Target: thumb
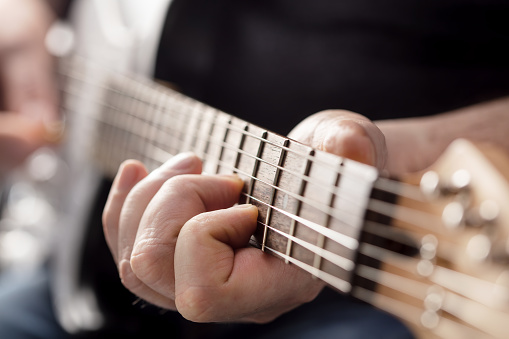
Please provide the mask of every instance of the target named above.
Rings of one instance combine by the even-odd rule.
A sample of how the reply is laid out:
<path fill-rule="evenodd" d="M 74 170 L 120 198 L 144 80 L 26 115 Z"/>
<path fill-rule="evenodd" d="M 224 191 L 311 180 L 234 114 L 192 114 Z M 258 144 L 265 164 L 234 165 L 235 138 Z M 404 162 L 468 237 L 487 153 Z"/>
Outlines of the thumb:
<path fill-rule="evenodd" d="M 387 156 L 384 136 L 377 126 L 367 118 L 359 114 L 342 110 L 329 110 L 314 114 L 304 120 L 290 133 L 290 137 L 316 148 L 331 153 L 351 159 L 374 166 L 380 169 L 384 168 Z"/>
<path fill-rule="evenodd" d="M 237 285 L 239 269 L 244 265 L 237 263 L 236 250 L 246 246 L 257 225 L 257 208 L 252 205 L 240 205 L 231 208 L 200 214 L 186 223 L 179 234 L 175 251 L 175 279 L 176 307 L 184 317 L 194 321 L 210 321 L 219 318 L 227 317 L 234 307 L 223 307 L 232 302 L 230 293 L 225 293 L 233 285 Z M 253 248 L 249 248 L 257 253 L 262 251 Z M 218 315 L 218 311 L 224 313 Z"/>

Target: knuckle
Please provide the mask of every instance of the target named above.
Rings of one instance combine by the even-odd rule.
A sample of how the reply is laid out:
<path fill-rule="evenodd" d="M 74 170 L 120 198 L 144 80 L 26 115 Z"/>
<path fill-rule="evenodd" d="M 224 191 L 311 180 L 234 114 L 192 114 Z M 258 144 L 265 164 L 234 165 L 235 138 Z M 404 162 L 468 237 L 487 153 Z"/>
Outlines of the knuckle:
<path fill-rule="evenodd" d="M 119 264 L 118 268 L 119 272 L 119 275 L 121 282 L 127 289 L 136 294 L 136 292 L 140 289 L 143 284 L 132 270 L 129 261 L 123 259 Z"/>
<path fill-rule="evenodd" d="M 175 302 L 177 309 L 182 316 L 188 320 L 195 322 L 209 322 L 216 321 L 214 314 L 218 312 L 214 312 L 213 304 L 210 299 L 210 295 L 206 289 L 195 286 L 191 286 L 186 288 L 183 292 L 176 295 Z"/>
<path fill-rule="evenodd" d="M 145 240 L 137 244 L 133 250 L 130 260 L 130 267 L 133 273 L 147 285 L 152 286 L 160 285 L 163 277 L 161 266 L 167 264 L 165 258 L 169 258 L 169 254 L 165 247 L 160 244 L 150 244 L 150 241 Z"/>

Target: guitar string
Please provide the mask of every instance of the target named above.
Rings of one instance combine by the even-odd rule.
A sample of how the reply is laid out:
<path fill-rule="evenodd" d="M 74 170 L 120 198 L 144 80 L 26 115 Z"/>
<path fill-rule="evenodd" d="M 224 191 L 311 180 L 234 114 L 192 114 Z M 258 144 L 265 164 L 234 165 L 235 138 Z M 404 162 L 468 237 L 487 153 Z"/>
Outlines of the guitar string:
<path fill-rule="evenodd" d="M 408 230 L 400 231 L 393 230 L 392 228 L 387 228 L 388 225 L 378 224 L 379 231 L 375 232 L 374 224 L 372 223 L 370 229 L 365 229 L 369 233 L 377 235 L 384 239 L 388 240 L 392 240 L 399 243 L 404 244 L 400 239 L 405 239 L 404 235 L 405 236 L 414 238 L 415 235 L 419 236 L 419 233 L 412 233 Z M 215 160 L 221 164 L 222 168 L 228 168 L 236 171 L 244 176 L 254 180 L 259 180 L 269 186 L 275 189 L 280 189 L 281 192 L 285 193 L 292 193 L 277 187 L 270 183 L 265 182 L 251 175 L 231 166 L 231 165 L 220 160 Z M 306 199 L 302 199 L 301 202 L 309 204 L 313 204 L 313 202 Z M 258 199 L 245 193 L 243 193 L 245 196 L 257 201 Z M 276 207 L 272 205 L 267 204 L 267 207 L 274 208 Z M 298 216 L 289 216 L 295 220 L 296 220 Z M 340 220 L 341 216 L 332 215 Z M 387 232 L 387 234 L 383 234 L 383 232 Z M 343 222 L 344 225 L 349 225 L 347 224 Z M 405 244 L 410 245 L 408 242 Z M 328 213 L 326 210 L 324 213 Z M 259 202 L 266 204 L 261 201 Z M 316 206 L 317 208 L 320 206 Z M 382 232 L 382 228 L 384 229 Z M 337 233 L 338 235 L 341 233 Z"/>
<path fill-rule="evenodd" d="M 127 83 L 132 82 L 139 86 L 146 86 L 146 90 L 154 91 L 161 95 L 168 97 L 176 98 L 174 105 L 189 105 L 191 104 L 206 107 L 218 113 L 227 114 L 218 110 L 211 108 L 200 102 L 196 101 L 170 89 L 144 79 L 136 79 L 125 76 L 121 76 Z M 380 177 L 375 184 L 382 187 L 375 187 L 380 189 L 380 190 L 417 200 L 423 199 L 419 189 L 417 189 L 412 185 L 407 184 L 386 178 Z M 272 142 L 242 129 L 234 125 L 220 125 L 214 122 L 206 122 L 241 133 L 249 137 L 265 143 L 279 148 L 287 152 L 294 153 L 306 160 L 311 160 L 316 163 L 336 171 L 339 169 L 331 168 L 329 163 L 323 162 L 318 158 L 311 157 L 307 154 L 295 150 Z M 62 73 L 62 75 L 82 82 L 92 86 L 101 88 L 104 90 L 116 92 L 127 98 L 145 103 L 148 107 L 152 107 L 158 110 L 162 110 L 169 114 L 173 111 L 151 102 L 143 100 L 138 96 L 128 93 L 128 91 L 122 92 L 110 86 L 101 86 L 85 80 L 86 78 L 68 73 Z M 146 120 L 142 117 L 137 115 L 132 115 L 134 116 L 152 126 L 152 122 Z M 192 112 L 194 108 L 188 106 L 186 111 Z M 186 118 L 186 114 L 180 114 L 176 116 Z M 201 119 L 196 122 L 202 122 L 205 120 Z M 125 83 L 120 80 L 120 84 Z M 187 100 L 189 103 L 184 104 Z"/>
<path fill-rule="evenodd" d="M 269 183 L 266 183 L 264 184 L 271 185 L 273 188 L 278 189 L 278 187 L 276 187 Z M 130 98 L 134 100 L 139 100 L 134 97 L 129 96 Z M 311 202 L 307 201 L 303 201 L 303 202 L 308 204 Z M 220 146 L 222 147 L 226 146 L 224 145 L 224 144 Z M 260 161 L 264 159 L 256 159 Z M 287 191 L 285 192 L 283 193 L 291 193 Z M 328 212 L 326 211 L 322 211 L 326 213 Z M 167 135 L 170 136 L 174 136 L 172 135 Z M 256 179 L 258 178 L 254 178 L 252 179 Z M 280 169 L 284 170 L 283 168 Z M 224 163 L 223 166 L 224 168 Z M 181 114 L 180 116 L 182 116 Z M 145 122 L 147 122 L 146 120 Z M 279 146 L 278 144 L 277 146 Z M 245 175 L 247 175 L 246 173 Z M 394 217 L 393 215 L 392 217 Z"/>
<path fill-rule="evenodd" d="M 327 206 L 323 208 L 323 204 L 319 204 L 315 203 L 311 200 L 301 196 L 299 196 L 287 190 L 282 189 L 272 184 L 259 179 L 247 173 L 243 173 L 243 175 L 251 179 L 256 180 L 269 186 L 273 189 L 280 191 L 282 193 L 287 194 L 302 202 L 314 207 L 322 212 L 341 220 L 344 215 L 337 215 L 334 208 Z M 226 164 L 220 160 L 222 167 L 229 167 L 233 170 L 239 172 L 240 170 L 236 168 L 232 168 L 230 164 Z M 384 214 L 392 218 L 397 219 L 396 215 L 390 215 L 385 212 L 386 208 L 385 210 L 377 211 L 381 214 Z M 224 141 L 219 144 L 213 139 L 210 141 L 217 144 L 217 146 L 226 147 Z M 415 218 L 410 215 L 409 221 L 415 220 L 419 220 L 422 218 Z M 279 166 L 271 164 L 267 162 L 267 163 L 284 171 L 285 169 Z M 176 138 L 173 134 L 166 135 L 170 138 Z M 265 161 L 257 157 L 254 159 L 257 161 Z M 429 219 L 432 215 L 424 215 Z M 343 211 L 338 211 L 338 213 L 346 213 Z M 138 136 L 145 139 L 145 137 L 141 135 Z M 292 173 L 292 174 L 297 176 L 300 174 Z M 427 225 L 429 224 L 424 222 L 423 225 Z M 133 133 L 131 130 L 126 132 Z M 146 154 L 143 154 L 144 157 L 147 157 Z M 117 128 L 119 126 L 112 126 Z M 335 191 L 334 194 L 338 194 Z M 77 94 L 73 93 L 69 93 L 72 94 Z M 253 156 L 248 154 L 246 155 Z M 106 121 L 102 121 L 103 123 Z"/>
<path fill-rule="evenodd" d="M 435 282 L 431 281 L 428 283 L 420 282 L 415 279 L 409 278 L 400 274 L 390 273 L 380 269 L 360 264 L 356 269 L 355 274 L 369 281 L 375 282 L 378 285 L 368 289 L 372 294 L 370 299 L 380 296 L 387 298 L 383 293 L 376 292 L 377 286 L 381 285 L 418 300 L 422 301 L 421 314 L 425 313 L 429 309 L 426 304 L 430 294 L 429 290 L 441 286 Z M 467 323 L 479 330 L 488 333 L 493 332 L 492 324 L 486 326 L 482 319 L 478 321 L 471 319 L 466 315 L 456 309 L 447 306 L 446 300 L 453 298 L 455 299 L 455 305 L 459 304 L 470 309 L 476 308 L 480 309 L 487 306 L 491 306 L 473 299 L 455 294 L 451 292 L 459 293 L 452 288 L 450 292 L 445 292 L 443 296 L 443 304 L 437 309 L 432 310 L 439 316 L 443 316 L 438 312 L 445 312 L 453 316 L 460 321 L 451 321 L 459 326 L 464 326 L 461 322 Z M 352 291 L 349 291 L 351 287 L 348 282 L 331 274 L 274 249 L 266 245 L 265 247 L 271 253 L 291 262 L 302 269 L 321 279 L 341 291 L 351 293 L 354 297 L 364 300 L 357 291 L 359 289 L 367 289 L 360 286 L 354 286 Z M 499 326 L 505 324 L 505 313 L 491 309 L 483 311 L 490 312 L 490 316 L 498 318 L 495 321 Z M 282 232 L 269 226 L 272 231 L 280 233 L 283 237 L 287 235 Z M 407 268 L 405 272 L 416 275 L 416 270 L 411 270 Z M 314 253 L 319 256 L 323 254 L 323 250 L 319 249 Z M 378 259 L 383 263 L 392 265 L 392 262 Z M 468 329 L 474 331 L 474 329 L 465 327 L 464 330 Z M 383 305 L 376 305 L 383 309 Z M 405 305 L 410 306 L 410 301 Z M 391 253 L 397 256 L 399 253 Z M 498 333 L 495 329 L 494 333 Z M 399 316 L 402 314 L 395 314 Z"/>
<path fill-rule="evenodd" d="M 422 325 L 419 317 L 409 317 L 410 314 L 406 312 L 396 312 L 392 303 L 397 302 L 412 309 L 413 313 L 418 313 L 419 316 L 424 315 L 428 311 L 426 303 L 429 294 L 423 293 L 419 294 L 412 290 L 417 281 L 395 274 L 391 274 L 379 269 L 363 265 L 359 265 L 356 275 L 365 279 L 399 292 L 421 301 L 423 306 L 419 307 L 413 306 L 414 304 L 404 298 L 407 302 L 389 297 L 385 294 L 376 291 L 377 287 L 366 288 L 359 286 L 352 287 L 348 282 L 293 257 L 287 255 L 268 246 L 264 246 L 270 253 L 290 262 L 311 274 L 321 279 L 333 287 L 343 292 L 350 293 L 355 297 L 387 311 L 389 311 L 403 319 L 418 325 Z M 435 314 L 442 319 L 446 319 L 450 322 L 449 325 L 459 326 L 462 331 L 468 331 L 475 334 L 484 333 L 490 333 L 490 327 L 484 326 L 482 322 L 473 321 L 452 310 L 443 307 L 434 310 Z M 443 298 L 452 297 L 458 299 L 456 302 L 469 307 L 479 307 L 476 303 L 466 298 L 459 296 L 449 294 Z M 500 317 L 506 315 L 498 312 L 498 325 L 505 325 L 505 318 L 502 322 Z M 390 302 L 380 303 L 373 303 L 379 298 L 383 298 L 390 299 Z M 444 318 L 443 311 L 458 319 L 450 319 Z M 437 285 L 421 283 L 426 290 Z M 475 328 L 465 327 L 464 322 L 476 327 Z M 366 297 L 366 292 L 369 292 L 369 297 Z M 381 276 L 385 277 L 385 279 L 377 278 Z M 316 255 L 321 255 L 320 251 Z M 396 280 L 402 280 L 400 283 Z"/>
<path fill-rule="evenodd" d="M 223 149 L 231 150 L 252 158 L 257 162 L 264 163 L 273 167 L 277 170 L 281 171 L 294 176 L 299 179 L 306 181 L 307 183 L 315 185 L 326 192 L 338 196 L 338 187 L 333 187 L 333 191 L 330 191 L 331 185 L 324 185 L 324 183 L 315 181 L 311 177 L 290 171 L 283 167 L 269 162 L 264 159 L 255 156 L 242 150 L 234 148 L 229 144 L 223 141 L 218 141 L 215 139 L 209 139 L 207 142 Z M 332 211 L 335 210 L 331 207 L 319 207 L 314 204 L 314 207 L 318 207 L 318 209 L 327 214 L 335 216 Z M 180 142 L 183 140 L 177 138 L 174 133 L 167 133 L 164 139 L 174 139 Z M 134 134 L 141 138 L 146 139 L 149 144 L 151 140 L 143 135 L 135 133 L 137 131 L 130 131 L 126 129 L 126 132 Z M 375 210 L 375 206 L 372 206 L 372 209 L 380 214 L 384 214 L 390 217 L 395 217 L 392 215 L 387 215 L 386 209 L 379 210 Z M 292 195 L 295 198 L 300 199 L 300 197 L 296 197 L 294 193 L 286 191 L 285 193 Z M 412 218 L 412 214 L 406 219 L 420 220 L 423 218 Z M 423 223 L 420 227 L 426 227 L 428 223 Z M 147 120 L 141 119 L 142 122 L 150 124 Z M 430 218 L 433 216 L 429 215 L 423 215 L 421 216 Z M 304 202 L 313 205 L 310 201 L 302 201 Z M 110 109 L 116 109 L 115 107 L 109 106 Z M 132 116 L 139 119 L 139 117 L 135 115 L 130 115 Z M 266 184 L 272 186 L 272 184 L 264 182 Z M 354 199 L 349 202 L 355 203 Z M 272 188 L 281 189 L 278 187 L 274 187 Z M 104 103 L 100 105 L 106 106 Z M 348 196 L 345 197 L 348 201 Z M 131 114 L 128 111 L 127 114 Z M 119 126 L 112 126 L 115 127 Z"/>

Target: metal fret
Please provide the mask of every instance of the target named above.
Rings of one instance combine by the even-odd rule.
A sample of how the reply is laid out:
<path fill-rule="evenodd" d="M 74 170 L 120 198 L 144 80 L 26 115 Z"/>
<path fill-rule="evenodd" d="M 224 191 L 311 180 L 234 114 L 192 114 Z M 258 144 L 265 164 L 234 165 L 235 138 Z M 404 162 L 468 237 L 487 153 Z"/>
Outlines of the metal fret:
<path fill-rule="evenodd" d="M 248 195 L 246 201 L 247 204 L 249 204 L 252 196 L 254 187 L 255 179 L 253 179 L 257 177 L 258 170 L 260 165 L 260 158 L 263 152 L 264 147 L 267 139 L 268 133 L 267 131 L 263 131 L 262 135 L 255 160 L 255 163 L 253 167 L 253 171 L 250 180 L 248 188 Z"/>
<path fill-rule="evenodd" d="M 211 122 L 210 123 L 210 127 L 208 133 L 206 137 L 206 143 L 204 148 L 203 155 L 204 161 L 208 161 L 210 159 L 206 159 L 207 155 L 209 154 L 209 150 L 211 142 L 211 138 L 213 137 L 213 133 L 217 119 L 219 114 L 217 110 L 213 110 L 213 117 Z"/>
<path fill-rule="evenodd" d="M 268 206 L 266 217 L 265 225 L 263 235 L 262 246 L 261 248 L 264 252 L 266 242 L 268 229 L 267 225 L 270 225 L 270 222 L 272 214 L 272 210 L 271 206 L 273 206 L 275 199 L 276 189 L 274 188 L 278 186 L 282 166 L 284 162 L 286 156 L 286 152 L 285 148 L 289 146 L 289 139 L 285 139 L 281 151 L 278 162 L 278 167 L 277 167 L 273 182 L 273 187 L 271 191 L 271 195 Z"/>
<path fill-rule="evenodd" d="M 196 146 L 197 138 L 200 127 L 201 121 L 200 117 L 203 113 L 202 109 L 202 105 L 199 103 L 194 103 L 193 108 L 192 106 L 191 112 L 190 121 L 187 127 L 185 140 L 183 144 L 183 151 L 196 151 Z"/>
<path fill-rule="evenodd" d="M 174 111 L 176 117 L 175 119 L 176 133 L 174 134 L 178 135 L 176 145 L 176 153 L 182 153 L 185 136 L 186 127 L 189 121 L 189 117 L 188 116 L 190 112 L 189 102 L 186 100 L 181 100 Z"/>
<path fill-rule="evenodd" d="M 239 146 L 236 153 L 236 157 L 234 166 L 233 173 L 237 173 L 237 171 L 239 167 L 240 162 L 241 154 L 243 150 L 247 132 L 248 132 L 249 128 L 249 124 L 245 124 L 243 131 L 241 134 L 241 139 L 239 143 Z"/>
<path fill-rule="evenodd" d="M 227 126 L 225 127 L 225 131 L 223 139 L 220 148 L 218 159 L 219 160 L 216 167 L 216 173 L 218 173 L 220 172 L 221 162 L 222 161 L 225 148 L 225 145 L 227 141 L 229 132 L 230 131 L 230 127 L 232 123 L 232 119 L 230 116 L 228 119 Z"/>
<path fill-rule="evenodd" d="M 319 269 L 321 268 L 322 258 L 319 254 L 315 254 L 314 262 L 313 263 L 313 267 Z M 321 234 L 319 234 L 318 237 L 316 245 L 318 247 L 324 249 L 325 241 L 325 237 Z M 330 214 L 327 214 L 326 220 L 323 226 L 329 229 L 330 221 L 332 217 Z M 329 202 L 328 206 L 332 208 L 334 204 L 334 200 L 336 195 L 333 193 L 331 193 Z M 340 176 L 340 171 L 339 169 L 335 180 L 334 187 L 338 186 L 341 175 Z M 340 167 L 342 166 L 340 163 Z"/>
<path fill-rule="evenodd" d="M 306 162 L 306 165 L 303 172 L 301 182 L 298 193 L 299 196 L 303 196 L 306 186 L 307 181 L 306 180 L 309 174 L 311 168 L 312 162 L 312 158 L 314 155 L 315 151 L 311 149 L 308 154 L 308 158 Z M 290 236 L 294 237 L 297 221 L 292 218 L 289 233 Z M 293 242 L 289 239 L 287 243 L 286 256 L 291 258 L 292 246 Z M 298 200 L 296 205 L 296 209 L 294 213 L 297 216 L 299 216 L 302 204 L 302 200 Z M 285 258 L 285 261 L 288 265 L 289 260 Z"/>
<path fill-rule="evenodd" d="M 150 168 L 155 166 L 153 156 L 150 156 L 154 149 L 155 138 L 154 140 L 155 125 L 156 107 L 153 105 L 143 104 L 143 102 L 154 102 L 156 98 L 156 92 L 152 91 L 148 88 L 146 86 L 142 86 L 140 95 L 142 96 L 139 99 L 141 102 L 139 107 L 141 111 L 139 117 L 144 123 L 144 127 L 143 132 L 144 141 L 143 154 L 145 155 L 146 161 L 147 166 Z M 145 96 L 147 99 L 143 100 Z"/>

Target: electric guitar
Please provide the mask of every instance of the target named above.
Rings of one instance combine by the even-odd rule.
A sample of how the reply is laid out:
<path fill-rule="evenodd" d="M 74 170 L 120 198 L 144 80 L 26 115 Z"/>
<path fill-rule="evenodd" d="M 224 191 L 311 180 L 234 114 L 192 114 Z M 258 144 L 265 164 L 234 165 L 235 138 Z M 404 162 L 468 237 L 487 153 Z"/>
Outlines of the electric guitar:
<path fill-rule="evenodd" d="M 152 81 L 107 68 L 103 61 L 92 61 L 89 51 L 62 60 L 63 106 L 74 143 L 64 152 L 70 160 L 70 171 L 76 179 L 75 188 L 86 188 L 83 200 L 91 197 L 99 176 L 113 177 L 123 159 L 134 158 L 141 160 L 152 170 L 179 152 L 192 151 L 202 158 L 206 173 L 235 173 L 245 180 L 242 201 L 256 205 L 259 209 L 258 230 L 251 240 L 252 245 L 306 271 L 336 289 L 391 313 L 403 320 L 420 337 L 455 338 L 506 337 L 509 333 L 509 237 L 509 188 L 508 184 L 509 160 L 491 148 L 479 148 L 463 140 L 457 140 L 428 172 L 395 179 L 383 178 L 375 168 L 319 151 L 217 110 Z M 93 326 L 100 323 L 97 306 L 88 302 L 89 318 L 73 319 L 73 312 L 61 312 L 60 319 L 69 326 Z M 88 301 L 92 291 L 78 292 L 57 281 L 57 304 L 68 310 L 66 295 L 81 292 Z M 59 260 L 64 272 L 74 272 L 72 255 L 63 255 Z M 81 244 L 71 241 L 66 245 L 68 253 L 79 254 Z M 94 164 L 83 160 L 84 149 L 93 149 Z M 81 203 L 70 203 L 69 210 L 86 210 Z M 94 11 L 94 6 L 82 5 L 81 10 Z"/>

